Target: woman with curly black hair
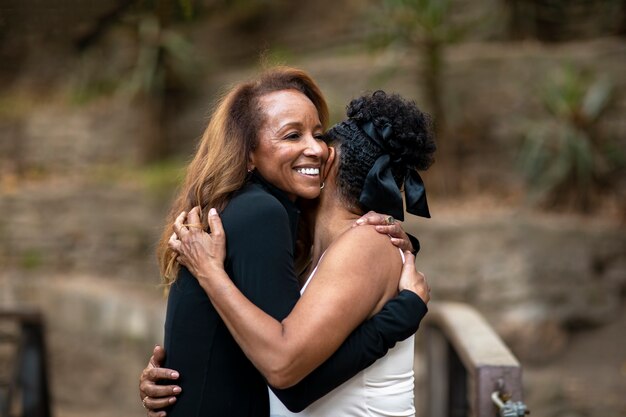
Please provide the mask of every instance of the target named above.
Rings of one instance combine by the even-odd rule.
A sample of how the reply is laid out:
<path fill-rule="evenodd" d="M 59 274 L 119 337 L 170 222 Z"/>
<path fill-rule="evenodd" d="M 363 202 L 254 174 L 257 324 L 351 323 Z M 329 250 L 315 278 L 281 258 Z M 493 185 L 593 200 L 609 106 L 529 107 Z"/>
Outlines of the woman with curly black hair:
<path fill-rule="evenodd" d="M 274 388 L 289 388 L 314 370 L 319 363 L 331 355 L 360 323 L 369 319 L 403 286 L 402 264 L 415 261 L 411 254 L 401 252 L 371 226 L 353 227 L 355 220 L 369 210 L 390 214 L 395 218 L 404 219 L 404 208 L 401 190 L 405 192 L 407 212 L 430 218 L 423 183 L 417 171 L 427 169 L 433 161 L 435 146 L 430 117 L 418 109 L 415 104 L 397 95 L 377 91 L 352 101 L 347 108 L 348 118 L 331 128 L 326 135 L 331 154 L 326 165 L 324 186 L 310 221 L 314 228 L 311 264 L 301 291 L 303 295 L 289 315 L 279 322 L 254 305 L 237 289 L 224 270 L 225 236 L 216 210 L 209 212 L 211 236 L 200 230 L 186 230 L 180 241 L 174 239 L 170 245 L 179 255 L 179 261 L 191 271 L 211 300 L 233 336 L 248 357 Z M 342 415 L 369 416 L 412 416 L 415 412 L 413 401 L 413 336 L 393 348 L 381 359 L 296 415 L 317 416 Z M 296 402 L 284 404 L 270 391 L 270 415 L 275 416 L 290 416 L 307 405 Z M 424 302 L 424 310 L 429 299 L 428 286 L 412 289 Z M 197 212 L 191 212 L 187 221 L 192 224 L 198 221 Z M 180 216 L 174 228 L 178 233 L 185 219 Z"/>

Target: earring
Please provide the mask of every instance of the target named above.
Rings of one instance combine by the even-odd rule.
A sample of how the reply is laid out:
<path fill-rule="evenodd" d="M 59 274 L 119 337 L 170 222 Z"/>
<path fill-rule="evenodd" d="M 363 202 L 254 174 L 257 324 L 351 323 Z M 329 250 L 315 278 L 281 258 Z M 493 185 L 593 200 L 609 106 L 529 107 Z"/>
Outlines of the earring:
<path fill-rule="evenodd" d="M 323 182 L 320 187 L 320 191 L 321 190 L 325 187 L 325 182 Z"/>

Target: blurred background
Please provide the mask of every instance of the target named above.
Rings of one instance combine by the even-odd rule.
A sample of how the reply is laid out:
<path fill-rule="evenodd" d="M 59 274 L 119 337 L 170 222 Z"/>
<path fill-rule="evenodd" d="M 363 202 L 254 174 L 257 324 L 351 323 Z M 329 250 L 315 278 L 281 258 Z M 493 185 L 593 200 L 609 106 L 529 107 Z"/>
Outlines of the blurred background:
<path fill-rule="evenodd" d="M 171 200 L 216 98 L 230 85 L 255 74 L 263 65 L 285 64 L 305 69 L 318 81 L 330 103 L 333 123 L 341 119 L 348 101 L 366 91 L 385 89 L 411 98 L 435 117 L 438 139 L 437 162 L 425 175 L 433 219 L 407 219 L 406 228 L 422 241 L 417 266 L 428 275 L 435 299 L 467 302 L 483 313 L 523 364 L 526 401 L 534 415 L 552 417 L 626 416 L 626 79 L 626 2 L 619 0 L 324 0 L 305 2 L 277 0 L 0 0 L 0 309 L 39 308 L 45 313 L 53 405 L 56 417 L 144 416 L 137 392 L 138 377 L 156 343 L 161 343 L 165 302 L 153 253 Z"/>

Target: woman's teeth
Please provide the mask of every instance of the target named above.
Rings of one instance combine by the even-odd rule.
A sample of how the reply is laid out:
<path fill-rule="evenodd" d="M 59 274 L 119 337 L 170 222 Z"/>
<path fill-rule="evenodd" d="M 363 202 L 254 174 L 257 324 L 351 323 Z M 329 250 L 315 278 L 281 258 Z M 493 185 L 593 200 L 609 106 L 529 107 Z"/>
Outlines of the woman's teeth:
<path fill-rule="evenodd" d="M 319 168 L 299 168 L 295 170 L 301 174 L 310 175 L 319 175 Z"/>

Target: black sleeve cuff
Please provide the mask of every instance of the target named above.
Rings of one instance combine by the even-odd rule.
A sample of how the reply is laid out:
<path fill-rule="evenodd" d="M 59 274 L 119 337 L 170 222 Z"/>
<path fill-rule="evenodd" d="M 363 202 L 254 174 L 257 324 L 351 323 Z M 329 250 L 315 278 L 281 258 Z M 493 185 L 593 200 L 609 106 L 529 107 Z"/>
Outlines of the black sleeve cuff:
<path fill-rule="evenodd" d="M 409 290 L 403 290 L 395 298 L 391 299 L 379 313 L 370 319 L 378 322 L 377 327 L 385 329 L 385 331 L 381 333 L 386 340 L 386 344 L 392 347 L 398 342 L 406 339 L 415 333 L 418 329 L 421 321 L 428 311 L 426 303 L 415 293 Z"/>
<path fill-rule="evenodd" d="M 412 254 L 415 255 L 419 252 L 420 248 L 420 243 L 418 239 L 412 235 L 407 233 L 407 235 L 413 247 L 413 249 Z"/>

